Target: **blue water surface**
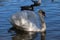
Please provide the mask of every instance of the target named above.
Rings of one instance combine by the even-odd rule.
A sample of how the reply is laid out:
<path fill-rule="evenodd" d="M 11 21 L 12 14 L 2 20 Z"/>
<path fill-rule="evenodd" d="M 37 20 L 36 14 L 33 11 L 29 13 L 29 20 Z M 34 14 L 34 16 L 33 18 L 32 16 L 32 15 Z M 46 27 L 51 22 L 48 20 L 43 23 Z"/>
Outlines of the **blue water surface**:
<path fill-rule="evenodd" d="M 34 8 L 36 9 L 34 9 L 37 14 L 37 12 L 40 8 L 41 9 L 45 11 L 46 13 L 45 21 L 47 26 L 46 33 L 46 40 L 60 40 L 60 0 L 54 0 L 53 2 L 50 0 L 42 0 L 41 5 L 37 7 Z M 0 40 L 17 40 L 12 38 L 14 37 L 13 34 L 15 33 L 8 33 L 8 31 L 12 26 L 10 23 L 8 19 L 10 18 L 12 14 L 19 12 L 21 8 L 19 7 L 26 5 L 30 5 L 34 3 L 30 0 L 7 0 L 5 1 L 1 1 L 0 4 Z M 35 40 L 40 40 L 39 36 L 38 34 L 36 39 L 35 37 Z"/>

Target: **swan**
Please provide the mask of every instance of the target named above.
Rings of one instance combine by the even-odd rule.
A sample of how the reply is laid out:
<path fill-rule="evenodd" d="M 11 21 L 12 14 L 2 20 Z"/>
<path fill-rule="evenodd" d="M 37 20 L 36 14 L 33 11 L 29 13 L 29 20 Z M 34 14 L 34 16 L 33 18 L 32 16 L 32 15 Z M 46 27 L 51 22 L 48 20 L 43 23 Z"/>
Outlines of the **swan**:
<path fill-rule="evenodd" d="M 35 4 L 32 4 L 28 6 L 29 5 L 25 6 L 21 6 L 21 10 L 28 10 L 33 11 L 34 9 L 34 7 L 39 6 L 40 6 L 41 2 L 41 0 L 30 0 Z"/>
<path fill-rule="evenodd" d="M 20 12 L 12 15 L 10 19 L 11 24 L 17 29 L 27 31 L 40 32 L 44 32 L 46 29 L 46 25 L 44 19 L 45 13 L 41 10 L 38 11 L 38 12 L 40 19 L 42 28 L 41 29 L 37 27 L 37 17 L 35 13 L 32 11 L 24 10 Z"/>
<path fill-rule="evenodd" d="M 30 0 L 35 4 L 30 5 L 33 6 L 39 6 L 41 4 L 41 0 Z"/>

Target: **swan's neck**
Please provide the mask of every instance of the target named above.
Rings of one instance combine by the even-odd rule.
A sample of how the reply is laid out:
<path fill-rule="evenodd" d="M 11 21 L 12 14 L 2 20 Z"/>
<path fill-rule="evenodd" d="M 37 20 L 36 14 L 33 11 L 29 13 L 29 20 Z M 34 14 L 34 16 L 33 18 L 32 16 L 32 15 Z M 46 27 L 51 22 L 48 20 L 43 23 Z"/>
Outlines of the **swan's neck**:
<path fill-rule="evenodd" d="M 47 31 L 46 30 L 46 25 L 44 19 L 44 15 L 43 17 L 42 13 L 39 13 L 41 24 L 42 27 L 40 31 L 43 32 Z"/>

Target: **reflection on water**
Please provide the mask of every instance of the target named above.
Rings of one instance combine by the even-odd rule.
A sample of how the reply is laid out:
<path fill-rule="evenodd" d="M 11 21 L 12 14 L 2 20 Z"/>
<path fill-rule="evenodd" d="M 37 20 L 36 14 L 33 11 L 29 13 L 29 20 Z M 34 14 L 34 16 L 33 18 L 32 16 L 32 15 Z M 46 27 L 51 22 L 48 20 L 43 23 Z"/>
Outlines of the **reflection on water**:
<path fill-rule="evenodd" d="M 41 35 L 41 40 L 46 40 L 46 32 L 42 32 Z"/>
<path fill-rule="evenodd" d="M 26 32 L 21 30 L 11 29 L 10 28 L 9 32 L 15 31 L 16 34 L 12 37 L 12 40 L 35 40 L 35 39 L 37 36 L 37 32 Z"/>
<path fill-rule="evenodd" d="M 12 36 L 12 40 L 35 40 L 33 39 L 37 36 L 35 36 L 36 34 L 35 33 L 33 34 L 25 33 L 27 34 L 23 33 L 22 34 L 20 33 L 16 33 L 16 34 L 13 38 Z"/>
<path fill-rule="evenodd" d="M 46 32 L 41 32 L 41 33 L 40 32 L 26 32 L 27 31 L 17 30 L 16 28 L 13 27 L 9 29 L 9 31 L 8 32 L 13 32 L 14 31 L 14 33 L 17 33 L 13 35 L 12 40 L 37 40 L 37 37 L 39 40 L 45 40 L 46 39 Z M 38 34 L 40 34 L 38 35 Z M 39 38 L 38 37 L 39 37 Z"/>

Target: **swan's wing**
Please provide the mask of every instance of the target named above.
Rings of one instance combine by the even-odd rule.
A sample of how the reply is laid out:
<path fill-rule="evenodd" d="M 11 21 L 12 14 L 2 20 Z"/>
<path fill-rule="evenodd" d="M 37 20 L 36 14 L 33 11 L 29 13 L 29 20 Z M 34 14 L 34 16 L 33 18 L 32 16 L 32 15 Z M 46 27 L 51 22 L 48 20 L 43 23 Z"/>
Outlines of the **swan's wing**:
<path fill-rule="evenodd" d="M 31 31 L 35 30 L 34 31 L 40 30 L 37 26 L 37 20 L 38 22 L 36 14 L 32 11 L 23 11 L 25 12 L 21 14 L 25 14 L 26 13 L 25 18 L 25 20 L 23 16 L 24 21 L 26 21 L 24 25 L 26 26 L 22 26 L 27 29 L 25 30 Z M 23 21 L 22 20 L 22 22 L 23 22 Z"/>
<path fill-rule="evenodd" d="M 12 15 L 12 17 L 10 19 L 11 23 L 12 23 L 18 26 L 22 26 L 27 24 L 27 14 L 24 10 L 23 12 L 20 12 Z"/>
<path fill-rule="evenodd" d="M 21 25 L 21 22 L 19 18 L 20 15 L 17 13 L 15 14 L 13 14 L 10 19 L 11 23 L 16 25 L 19 26 Z"/>
<path fill-rule="evenodd" d="M 22 11 L 22 12 L 14 14 L 11 19 L 12 19 L 12 22 L 16 25 L 20 27 L 24 28 L 24 30 L 25 30 L 28 31 L 26 30 L 31 31 L 39 29 L 37 28 L 37 24 L 36 20 L 37 22 L 36 15 L 34 12 L 30 11 Z"/>

